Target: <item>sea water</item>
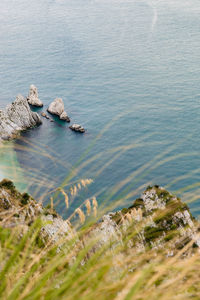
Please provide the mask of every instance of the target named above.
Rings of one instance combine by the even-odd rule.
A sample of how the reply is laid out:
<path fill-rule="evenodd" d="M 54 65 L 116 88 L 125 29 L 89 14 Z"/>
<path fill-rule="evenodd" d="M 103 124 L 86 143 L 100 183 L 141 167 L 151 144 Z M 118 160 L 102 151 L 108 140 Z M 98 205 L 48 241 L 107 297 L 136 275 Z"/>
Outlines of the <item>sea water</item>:
<path fill-rule="evenodd" d="M 44 104 L 44 108 L 36 111 L 45 111 L 51 101 L 58 97 L 62 98 L 65 104 L 65 108 L 73 123 L 80 123 L 87 131 L 82 135 L 70 131 L 67 124 L 55 118 L 53 123 L 43 118 L 43 125 L 23 133 L 20 139 L 15 141 L 13 150 L 23 173 L 23 180 L 27 190 L 39 200 L 44 200 L 47 204 L 52 192 L 56 187 L 63 185 L 66 192 L 70 193 L 70 186 L 76 184 L 82 179 L 91 178 L 95 182 L 80 191 L 77 196 L 70 198 L 70 210 L 66 212 L 64 201 L 60 200 L 57 205 L 58 211 L 64 215 L 69 214 L 88 197 L 96 196 L 98 201 L 111 209 L 129 205 L 146 185 L 159 184 L 181 196 L 185 201 L 194 200 L 190 206 L 195 215 L 199 215 L 200 157 L 200 90 L 199 86 L 200 56 L 199 48 L 200 44 L 200 3 L 196 0 L 170 0 L 166 1 L 146 0 L 36 0 L 32 1 L 18 0 L 0 0 L 0 108 L 14 100 L 17 94 L 27 95 L 30 84 L 36 84 L 40 98 Z M 12 166 L 10 176 L 17 172 L 18 167 Z M 1 168 L 6 162 L 1 158 Z"/>

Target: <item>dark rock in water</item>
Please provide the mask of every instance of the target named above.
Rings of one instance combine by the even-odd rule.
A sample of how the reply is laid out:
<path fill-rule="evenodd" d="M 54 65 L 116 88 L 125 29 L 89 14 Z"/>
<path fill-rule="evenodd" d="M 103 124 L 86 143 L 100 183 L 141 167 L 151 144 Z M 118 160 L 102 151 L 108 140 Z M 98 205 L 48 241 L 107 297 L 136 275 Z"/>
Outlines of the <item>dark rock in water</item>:
<path fill-rule="evenodd" d="M 70 129 L 77 132 L 84 133 L 85 131 L 85 130 L 81 125 L 77 124 L 72 124 L 74 125 L 69 126 Z"/>
<path fill-rule="evenodd" d="M 50 119 L 50 118 L 46 113 L 42 112 L 41 115 L 41 116 L 47 118 L 45 119 Z"/>
<path fill-rule="evenodd" d="M 30 87 L 29 93 L 27 99 L 28 103 L 32 105 L 33 106 L 39 107 L 43 107 L 43 103 L 42 102 L 38 97 L 38 92 L 36 86 L 32 85 Z"/>
<path fill-rule="evenodd" d="M 21 95 L 16 96 L 16 100 L 7 106 L 5 111 L 0 110 L 0 141 L 3 140 L 7 140 L 16 136 L 19 131 L 25 130 L 39 125 L 42 124 L 41 118 L 39 116 L 36 112 L 32 112 L 29 106 L 27 100 Z"/>
<path fill-rule="evenodd" d="M 70 122 L 70 119 L 64 109 L 64 104 L 62 99 L 60 98 L 56 98 L 49 106 L 47 110 L 50 113 L 54 115 L 60 116 L 59 117 L 60 119 L 65 121 Z"/>

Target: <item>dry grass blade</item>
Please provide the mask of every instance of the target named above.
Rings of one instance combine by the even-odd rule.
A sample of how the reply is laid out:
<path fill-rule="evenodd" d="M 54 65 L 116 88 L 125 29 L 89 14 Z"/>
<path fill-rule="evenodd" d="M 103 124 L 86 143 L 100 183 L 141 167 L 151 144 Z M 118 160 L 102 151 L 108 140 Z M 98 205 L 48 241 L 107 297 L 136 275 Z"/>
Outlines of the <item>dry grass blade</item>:
<path fill-rule="evenodd" d="M 97 197 L 93 197 L 92 199 L 92 203 L 93 207 L 94 217 L 98 216 L 97 215 L 97 211 L 98 205 L 96 198 Z"/>
<path fill-rule="evenodd" d="M 86 200 L 85 204 L 87 211 L 87 215 L 89 216 L 91 212 L 91 205 L 90 200 Z"/>
<path fill-rule="evenodd" d="M 69 207 L 69 198 L 66 192 L 61 188 L 60 189 L 61 193 L 64 195 L 65 199 L 66 208 L 68 209 Z"/>
<path fill-rule="evenodd" d="M 51 204 L 51 212 L 53 212 L 54 208 L 53 197 L 50 198 L 50 204 L 51 202 L 50 206 Z"/>
<path fill-rule="evenodd" d="M 84 224 L 85 220 L 85 216 L 83 212 L 80 208 L 78 208 L 74 211 L 78 214 L 81 224 Z"/>

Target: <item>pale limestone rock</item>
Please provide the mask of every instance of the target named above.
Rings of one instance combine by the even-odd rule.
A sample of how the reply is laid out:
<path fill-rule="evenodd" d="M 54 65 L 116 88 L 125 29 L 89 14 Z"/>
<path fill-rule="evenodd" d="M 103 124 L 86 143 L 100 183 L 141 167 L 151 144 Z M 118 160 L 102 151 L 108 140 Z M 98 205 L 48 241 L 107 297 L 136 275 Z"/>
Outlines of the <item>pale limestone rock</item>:
<path fill-rule="evenodd" d="M 43 215 L 42 218 L 47 224 L 43 227 L 42 227 L 41 231 L 43 238 L 51 239 L 52 242 L 56 242 L 57 241 L 61 238 L 64 237 L 67 239 L 67 238 L 71 238 L 74 234 L 74 231 L 69 222 L 64 220 L 60 217 L 59 216 L 55 217 L 53 217 L 53 215 L 46 215 L 48 216 Z"/>
<path fill-rule="evenodd" d="M 66 120 L 64 121 L 70 122 L 70 119 L 64 109 L 64 104 L 62 99 L 60 98 L 56 98 L 49 106 L 47 110 L 50 113 L 54 115 L 55 115 L 59 116 L 61 120 Z"/>
<path fill-rule="evenodd" d="M 29 93 L 27 99 L 28 103 L 34 106 L 38 107 L 42 107 L 43 105 L 42 101 L 40 100 L 38 96 L 38 92 L 36 86 L 32 85 L 31 84 L 29 91 Z"/>
<path fill-rule="evenodd" d="M 122 243 L 122 235 L 120 230 L 117 224 L 112 219 L 112 214 L 107 214 L 109 215 L 104 215 L 102 218 L 102 220 L 98 225 L 92 232 L 93 235 L 97 237 L 98 237 L 98 246 L 100 246 L 105 244 L 108 242 L 119 241 L 117 242 Z"/>
<path fill-rule="evenodd" d="M 10 120 L 14 123 L 16 124 L 23 130 L 39 125 L 42 123 L 40 118 L 38 114 L 36 112 L 32 112 L 26 100 L 23 96 L 19 95 L 18 95 L 13 103 L 9 104 L 6 108 L 6 113 L 9 119 Z"/>
<path fill-rule="evenodd" d="M 49 105 L 48 110 L 49 113 L 54 114 L 60 116 L 64 111 L 64 104 L 62 99 L 61 98 L 57 98 Z"/>
<path fill-rule="evenodd" d="M 165 209 L 166 205 L 165 201 L 161 198 L 159 198 L 157 194 L 155 189 L 153 187 L 149 192 L 148 190 L 143 193 L 142 198 L 143 199 L 146 211 L 151 211 L 155 209 Z"/>
<path fill-rule="evenodd" d="M 60 116 L 61 121 L 62 120 L 66 120 L 64 121 L 70 122 L 70 119 L 66 112 L 64 111 Z"/>
<path fill-rule="evenodd" d="M 16 124 L 10 120 L 5 112 L 1 110 L 0 113 L 0 140 L 6 140 L 13 136 L 17 131 L 21 130 L 21 128 Z"/>
<path fill-rule="evenodd" d="M 40 125 L 42 123 L 40 118 L 38 114 L 34 112 L 31 111 L 27 101 L 23 96 L 19 95 L 16 98 L 16 100 L 7 106 L 5 111 L 0 111 L 0 141 L 3 140 L 7 140 L 15 136 L 19 131 L 23 130 Z"/>
<path fill-rule="evenodd" d="M 183 225 L 190 225 L 188 226 L 192 228 L 193 226 L 194 228 L 194 224 L 192 220 L 191 219 L 189 212 L 186 210 L 183 212 L 179 212 L 175 213 L 174 217 L 173 218 L 174 222 L 178 222 L 179 220 L 183 220 L 181 221 L 185 224 Z"/>

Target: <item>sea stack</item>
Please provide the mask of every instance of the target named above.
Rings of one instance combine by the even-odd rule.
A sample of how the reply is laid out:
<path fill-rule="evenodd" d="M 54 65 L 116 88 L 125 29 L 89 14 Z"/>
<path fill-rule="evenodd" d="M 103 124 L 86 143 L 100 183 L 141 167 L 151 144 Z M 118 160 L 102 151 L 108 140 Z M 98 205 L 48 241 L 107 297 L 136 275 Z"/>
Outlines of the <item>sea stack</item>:
<path fill-rule="evenodd" d="M 56 98 L 49 106 L 47 110 L 50 113 L 54 115 L 60 116 L 58 117 L 62 120 L 66 120 L 64 121 L 70 122 L 70 119 L 64 109 L 64 104 L 62 99 L 60 98 Z"/>
<path fill-rule="evenodd" d="M 27 99 L 28 103 L 33 106 L 39 107 L 43 107 L 43 103 L 42 102 L 39 98 L 38 96 L 38 92 L 36 87 L 35 85 L 31 85 L 29 91 L 29 93 Z"/>

